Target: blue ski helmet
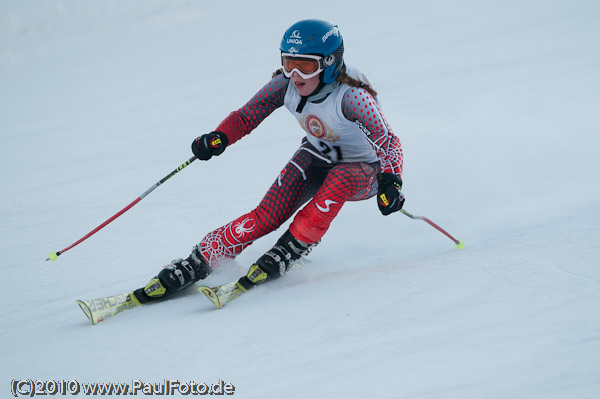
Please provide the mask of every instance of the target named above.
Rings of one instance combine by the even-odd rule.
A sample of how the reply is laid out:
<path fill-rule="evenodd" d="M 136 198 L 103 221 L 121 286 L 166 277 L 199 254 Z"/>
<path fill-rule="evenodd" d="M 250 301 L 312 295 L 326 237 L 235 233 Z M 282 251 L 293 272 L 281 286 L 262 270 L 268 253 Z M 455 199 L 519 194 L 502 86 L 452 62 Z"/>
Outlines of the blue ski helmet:
<path fill-rule="evenodd" d="M 324 69 L 322 81 L 326 84 L 333 83 L 341 71 L 343 64 L 343 54 L 344 50 L 342 37 L 339 30 L 338 26 L 328 21 L 316 19 L 300 20 L 287 29 L 283 36 L 280 47 L 281 53 L 316 55 L 322 56 Z"/>

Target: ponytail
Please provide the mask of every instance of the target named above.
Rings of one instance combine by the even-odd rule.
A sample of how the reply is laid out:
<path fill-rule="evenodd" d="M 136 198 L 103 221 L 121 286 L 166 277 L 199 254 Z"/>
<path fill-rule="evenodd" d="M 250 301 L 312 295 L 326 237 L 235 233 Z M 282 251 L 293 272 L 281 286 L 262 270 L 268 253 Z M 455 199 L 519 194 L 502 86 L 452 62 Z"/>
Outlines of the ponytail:
<path fill-rule="evenodd" d="M 283 69 L 281 68 L 280 68 L 275 71 L 274 71 L 272 75 L 272 79 L 273 79 L 279 75 L 283 73 Z"/>
<path fill-rule="evenodd" d="M 365 89 L 374 99 L 377 95 L 377 93 L 374 89 L 369 83 L 365 83 L 358 79 L 353 78 L 346 73 L 346 66 L 344 65 L 340 73 L 336 79 L 338 81 L 346 84 L 350 86 Z"/>

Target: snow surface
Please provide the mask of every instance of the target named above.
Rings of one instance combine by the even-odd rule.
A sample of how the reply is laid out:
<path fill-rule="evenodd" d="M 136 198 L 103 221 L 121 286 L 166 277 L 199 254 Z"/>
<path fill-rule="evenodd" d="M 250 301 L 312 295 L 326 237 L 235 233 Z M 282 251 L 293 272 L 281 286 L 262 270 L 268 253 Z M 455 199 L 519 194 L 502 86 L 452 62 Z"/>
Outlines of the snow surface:
<path fill-rule="evenodd" d="M 212 383 L 222 379 L 233 384 L 240 398 L 600 398 L 600 161 L 600 2 L 593 0 L 412 1 L 328 2 L 310 0 L 294 3 L 266 0 L 246 2 L 150 1 L 7 0 L 0 3 L 0 252 L 4 258 L 0 335 L 0 396 L 8 397 L 12 378 L 118 382 L 178 380 Z M 178 298 L 123 314 L 92 327 L 74 301 L 119 293 L 142 286 L 171 259 L 186 256 L 204 234 L 253 208 L 296 148 L 303 133 L 286 110 L 278 110 L 252 134 L 209 163 L 195 162 L 91 239 L 60 256 L 57 262 L 44 262 L 49 253 L 67 247 L 115 213 L 188 158 L 191 139 L 210 130 L 267 82 L 279 63 L 278 44 L 283 31 L 295 21 L 312 16 L 337 21 L 346 41 L 346 61 L 366 73 L 379 92 L 385 115 L 404 145 L 406 210 L 429 217 L 467 243 L 463 250 L 425 223 L 398 215 L 382 218 L 373 201 L 348 204 L 310 257 L 311 263 L 217 312 L 194 289 Z M 216 271 L 206 282 L 216 285 L 240 276 L 280 236 L 281 230 L 257 242 L 231 263 Z"/>

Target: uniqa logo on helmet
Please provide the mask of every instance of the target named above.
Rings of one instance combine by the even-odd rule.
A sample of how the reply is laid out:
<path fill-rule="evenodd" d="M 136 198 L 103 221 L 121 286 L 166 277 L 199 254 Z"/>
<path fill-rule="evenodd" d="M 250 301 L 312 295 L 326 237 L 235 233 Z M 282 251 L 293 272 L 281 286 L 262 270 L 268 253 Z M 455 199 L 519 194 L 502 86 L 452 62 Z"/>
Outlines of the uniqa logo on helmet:
<path fill-rule="evenodd" d="M 302 45 L 303 44 L 301 36 L 299 30 L 294 30 L 291 34 L 289 38 L 287 39 L 287 43 L 290 44 Z"/>

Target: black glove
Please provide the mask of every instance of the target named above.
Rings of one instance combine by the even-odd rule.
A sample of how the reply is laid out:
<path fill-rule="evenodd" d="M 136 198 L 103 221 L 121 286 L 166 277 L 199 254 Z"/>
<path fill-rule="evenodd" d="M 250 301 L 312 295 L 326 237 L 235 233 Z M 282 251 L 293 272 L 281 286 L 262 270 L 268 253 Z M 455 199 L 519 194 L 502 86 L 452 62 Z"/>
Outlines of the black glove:
<path fill-rule="evenodd" d="M 377 175 L 378 187 L 377 201 L 379 209 L 383 215 L 388 215 L 401 209 L 404 203 L 405 199 L 401 191 L 402 185 L 402 181 L 400 177 L 392 173 L 381 173 Z"/>
<path fill-rule="evenodd" d="M 210 133 L 202 135 L 194 140 L 191 147 L 194 154 L 199 160 L 209 160 L 213 155 L 217 156 L 223 153 L 229 142 L 227 136 L 221 132 L 215 131 Z"/>

